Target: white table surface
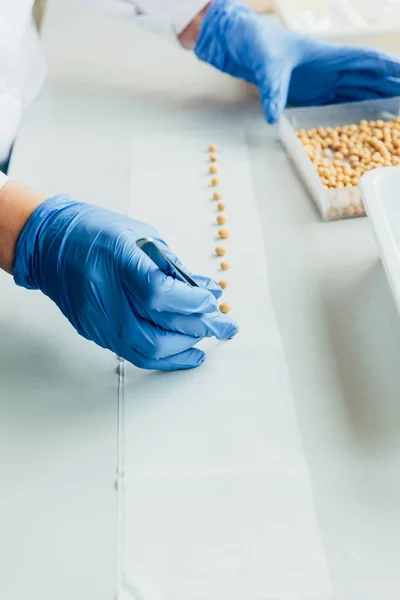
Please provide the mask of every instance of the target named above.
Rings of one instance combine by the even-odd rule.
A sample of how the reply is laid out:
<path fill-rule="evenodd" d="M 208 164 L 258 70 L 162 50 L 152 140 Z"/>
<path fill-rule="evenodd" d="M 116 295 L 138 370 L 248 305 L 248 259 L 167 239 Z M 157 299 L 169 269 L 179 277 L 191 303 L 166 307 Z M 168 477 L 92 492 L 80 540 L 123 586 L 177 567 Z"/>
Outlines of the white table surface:
<path fill-rule="evenodd" d="M 322 224 L 279 143 L 276 129 L 265 126 L 254 91 L 197 63 L 192 56 L 132 28 L 129 24 L 84 12 L 63 0 L 51 1 L 44 27 L 44 41 L 49 60 L 49 83 L 23 123 L 13 157 L 11 175 L 50 194 L 59 191 L 123 211 L 128 201 L 129 146 L 131 133 L 213 123 L 231 128 L 245 126 L 251 155 L 254 187 L 264 234 L 271 292 L 289 368 L 300 429 L 311 475 L 314 498 L 333 583 L 334 600 L 371 600 L 392 596 L 397 589 L 400 548 L 400 475 L 397 467 L 400 456 L 400 324 L 367 219 Z M 0 595 L 7 600 L 21 600 L 28 597 L 44 600 L 104 600 L 112 598 L 115 579 L 115 546 L 116 387 L 115 358 L 80 339 L 44 297 L 14 287 L 10 277 L 2 276 L 0 331 L 2 347 L 0 387 L 1 428 L 0 555 L 1 564 Z"/>

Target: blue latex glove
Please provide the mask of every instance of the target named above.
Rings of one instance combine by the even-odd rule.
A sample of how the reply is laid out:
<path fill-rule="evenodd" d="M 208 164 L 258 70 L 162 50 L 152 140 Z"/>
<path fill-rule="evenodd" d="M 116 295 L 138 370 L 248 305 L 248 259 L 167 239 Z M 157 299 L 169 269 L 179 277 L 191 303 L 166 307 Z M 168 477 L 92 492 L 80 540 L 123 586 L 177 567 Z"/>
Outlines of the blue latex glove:
<path fill-rule="evenodd" d="M 400 57 L 391 56 L 370 48 L 345 46 L 318 41 L 283 28 L 267 18 L 258 16 L 253 10 L 234 0 L 214 0 L 205 14 L 195 50 L 197 57 L 220 70 L 259 86 L 264 111 L 267 121 L 272 124 L 278 120 L 287 103 L 299 106 L 317 105 L 400 95 Z"/>
<path fill-rule="evenodd" d="M 53 300 L 81 335 L 110 350 L 141 368 L 163 370 L 185 369 L 199 366 L 204 360 L 204 352 L 191 347 L 205 337 L 232 338 L 237 332 L 237 327 L 233 320 L 217 311 L 217 300 L 223 292 L 216 283 L 204 277 L 193 276 L 201 288 L 193 288 L 161 272 L 155 265 L 136 245 L 136 240 L 143 237 L 154 237 L 174 260 L 178 261 L 153 228 L 145 224 L 92 205 L 76 202 L 66 196 L 60 195 L 47 200 L 34 211 L 23 231 L 17 245 L 13 272 L 16 283 L 29 289 L 39 289 Z"/>

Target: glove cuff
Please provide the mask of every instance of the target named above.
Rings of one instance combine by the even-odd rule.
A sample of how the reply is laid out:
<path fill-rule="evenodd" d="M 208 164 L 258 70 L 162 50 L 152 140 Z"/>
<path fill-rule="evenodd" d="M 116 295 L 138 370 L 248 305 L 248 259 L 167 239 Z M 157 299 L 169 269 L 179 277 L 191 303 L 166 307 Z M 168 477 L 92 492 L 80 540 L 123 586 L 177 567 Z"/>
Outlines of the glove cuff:
<path fill-rule="evenodd" d="M 51 224 L 59 212 L 75 203 L 72 199 L 64 195 L 57 195 L 50 198 L 37 207 L 26 224 L 19 238 L 16 249 L 13 270 L 13 274 L 15 283 L 20 286 L 29 289 L 41 289 L 40 280 L 40 274 L 42 266 L 38 258 L 43 255 L 46 261 L 50 258 L 51 246 L 44 247 L 44 240 L 45 234 L 50 233 L 51 237 Z"/>
<path fill-rule="evenodd" d="M 212 65 L 221 71 L 231 73 L 231 65 L 232 57 L 228 47 L 229 39 L 233 37 L 231 30 L 235 28 L 237 21 L 248 15 L 254 16 L 254 11 L 249 7 L 235 0 L 214 0 L 206 12 L 203 19 L 199 36 L 194 51 L 196 55 L 199 59 Z"/>

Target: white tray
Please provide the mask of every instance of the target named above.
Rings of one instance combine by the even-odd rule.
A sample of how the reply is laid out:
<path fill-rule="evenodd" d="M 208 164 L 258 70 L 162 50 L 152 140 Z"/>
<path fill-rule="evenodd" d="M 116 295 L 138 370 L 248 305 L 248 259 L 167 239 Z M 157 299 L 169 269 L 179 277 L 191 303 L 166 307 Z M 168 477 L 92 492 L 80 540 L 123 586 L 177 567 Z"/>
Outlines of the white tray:
<path fill-rule="evenodd" d="M 400 96 L 386 99 L 323 106 L 319 107 L 296 108 L 286 110 L 279 124 L 281 140 L 295 167 L 319 210 L 323 220 L 331 220 L 335 218 L 344 218 L 348 217 L 347 210 L 350 206 L 358 207 L 362 201 L 359 186 L 351 188 L 335 189 L 328 189 L 324 187 L 313 164 L 296 134 L 297 129 L 308 129 L 322 127 L 335 127 L 358 122 L 363 119 L 369 120 L 390 120 L 400 115 Z M 353 216 L 358 216 L 356 211 Z"/>
<path fill-rule="evenodd" d="M 286 26 L 295 31 L 327 39 L 344 39 L 353 37 L 395 34 L 400 35 L 400 0 L 382 0 L 378 3 L 374 0 L 301 0 L 276 0 L 276 8 Z"/>
<path fill-rule="evenodd" d="M 365 207 L 375 235 L 384 267 L 392 290 L 399 313 L 400 313 L 400 167 L 394 167 L 383 169 L 377 169 L 363 176 L 360 181 L 360 187 Z"/>

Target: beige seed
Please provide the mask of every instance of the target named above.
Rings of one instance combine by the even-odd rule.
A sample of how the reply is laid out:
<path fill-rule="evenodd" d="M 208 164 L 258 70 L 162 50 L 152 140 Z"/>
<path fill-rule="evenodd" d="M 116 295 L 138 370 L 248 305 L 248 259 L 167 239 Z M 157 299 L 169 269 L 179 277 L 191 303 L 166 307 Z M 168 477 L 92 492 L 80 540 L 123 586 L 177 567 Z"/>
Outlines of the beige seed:
<path fill-rule="evenodd" d="M 219 179 L 217 178 L 212 178 L 211 183 L 213 187 L 214 185 L 214 187 L 219 185 Z"/>
<path fill-rule="evenodd" d="M 210 161 L 212 162 L 216 162 L 217 160 L 217 156 L 213 154 L 211 154 L 210 157 Z"/>
<path fill-rule="evenodd" d="M 222 195 L 222 194 L 218 192 L 214 192 L 213 195 L 213 199 L 216 200 L 216 201 L 221 199 Z"/>
<path fill-rule="evenodd" d="M 226 223 L 227 219 L 228 218 L 224 215 L 218 215 L 217 218 L 217 223 L 220 225 L 224 225 Z"/>
<path fill-rule="evenodd" d="M 225 280 L 220 280 L 219 282 L 219 286 L 223 289 L 224 289 L 228 286 L 228 282 Z"/>
<path fill-rule="evenodd" d="M 217 206 L 218 210 L 222 212 L 223 211 L 224 211 L 226 207 L 225 203 L 221 202 L 219 202 Z"/>
<path fill-rule="evenodd" d="M 232 308 L 231 304 L 230 304 L 226 302 L 224 303 L 222 303 L 219 308 L 220 312 L 225 314 L 229 312 Z"/>
<path fill-rule="evenodd" d="M 357 215 L 361 216 L 365 215 L 365 209 L 363 205 L 364 204 L 359 204 L 356 208 L 355 210 Z"/>
<path fill-rule="evenodd" d="M 221 230 L 218 231 L 218 234 L 220 238 L 225 239 L 229 237 L 230 235 L 229 231 L 221 229 Z"/>
<path fill-rule="evenodd" d="M 216 255 L 221 256 L 225 256 L 227 254 L 227 250 L 223 247 L 219 246 L 215 248 Z"/>
<path fill-rule="evenodd" d="M 208 148 L 208 151 L 211 152 L 215 152 L 217 148 L 215 144 L 210 144 Z"/>
<path fill-rule="evenodd" d="M 218 172 L 218 168 L 214 165 L 211 165 L 209 168 L 209 172 L 212 174 L 214 174 Z"/>
<path fill-rule="evenodd" d="M 356 212 L 354 207 L 352 206 L 348 206 L 345 210 L 345 214 L 347 217 L 351 217 L 354 216 L 355 212 Z"/>
<path fill-rule="evenodd" d="M 225 271 L 230 269 L 230 263 L 226 262 L 221 262 L 220 267 L 221 265 L 221 269 Z"/>

